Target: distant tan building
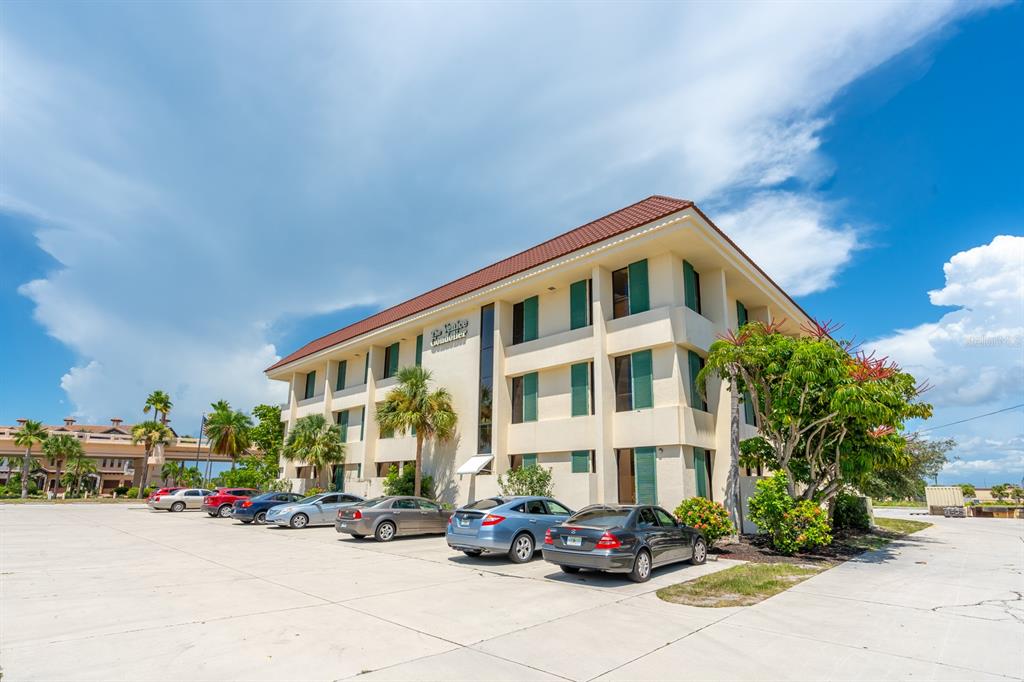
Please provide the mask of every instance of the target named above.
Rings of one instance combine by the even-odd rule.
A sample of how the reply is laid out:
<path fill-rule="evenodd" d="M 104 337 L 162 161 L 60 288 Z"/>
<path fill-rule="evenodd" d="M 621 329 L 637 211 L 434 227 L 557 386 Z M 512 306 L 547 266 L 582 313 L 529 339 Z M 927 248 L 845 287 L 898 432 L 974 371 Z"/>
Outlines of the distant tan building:
<path fill-rule="evenodd" d="M 74 418 L 66 418 L 63 425 L 45 426 L 50 434 L 70 433 L 81 441 L 87 454 L 96 464 L 97 472 L 93 477 L 98 479 L 97 492 L 110 494 L 116 487 L 138 485 L 141 480 L 144 448 L 131 442 L 132 424 L 124 424 L 121 419 L 111 419 L 109 424 L 101 425 L 77 424 Z M 148 481 L 155 483 L 161 481 L 160 472 L 165 460 L 206 463 L 208 457 L 211 462 L 228 462 L 229 458 L 217 455 L 210 455 L 206 444 L 193 437 L 178 437 L 176 433 L 173 442 L 151 454 Z M 19 426 L 0 426 L 0 483 L 5 483 L 10 475 L 21 471 L 24 449 L 15 444 L 14 439 Z M 60 492 L 64 489 L 57 480 L 56 462 L 45 457 L 38 445 L 31 454 L 41 467 L 33 477 L 41 490 Z M 66 464 L 62 464 L 61 471 L 66 471 Z"/>

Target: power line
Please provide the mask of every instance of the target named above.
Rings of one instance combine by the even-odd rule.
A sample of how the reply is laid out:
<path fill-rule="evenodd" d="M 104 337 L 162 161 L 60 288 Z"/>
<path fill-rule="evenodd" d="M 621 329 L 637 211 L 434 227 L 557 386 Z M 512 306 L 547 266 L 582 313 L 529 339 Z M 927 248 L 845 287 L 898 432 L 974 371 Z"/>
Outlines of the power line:
<path fill-rule="evenodd" d="M 912 433 L 921 433 L 964 423 L 1001 413 L 1024 407 L 1024 403 L 1008 407 L 988 413 L 979 415 L 953 422 L 941 425 L 918 430 Z"/>

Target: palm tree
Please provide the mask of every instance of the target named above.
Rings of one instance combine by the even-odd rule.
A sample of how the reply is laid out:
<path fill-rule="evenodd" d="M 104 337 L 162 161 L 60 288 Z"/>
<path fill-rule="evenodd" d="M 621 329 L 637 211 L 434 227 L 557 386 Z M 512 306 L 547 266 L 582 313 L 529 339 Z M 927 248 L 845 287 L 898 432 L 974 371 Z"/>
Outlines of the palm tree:
<path fill-rule="evenodd" d="M 231 469 L 234 470 L 238 458 L 247 451 L 251 444 L 251 438 L 250 433 L 253 426 L 251 418 L 243 412 L 232 410 L 229 404 L 222 400 L 211 405 L 213 411 L 206 421 L 205 426 L 205 432 L 209 440 L 210 451 L 215 454 L 226 455 L 231 458 Z"/>
<path fill-rule="evenodd" d="M 14 441 L 17 446 L 26 448 L 22 465 L 21 480 L 21 499 L 28 498 L 28 482 L 32 460 L 31 452 L 34 445 L 44 443 L 49 434 L 41 422 L 33 420 L 26 420 L 20 430 L 16 433 Z"/>
<path fill-rule="evenodd" d="M 97 467 L 95 461 L 85 455 L 84 449 L 79 449 L 68 456 L 67 463 L 67 471 L 62 482 L 65 486 L 65 490 L 72 490 L 79 495 L 82 491 L 82 483 L 87 475 L 97 473 Z"/>
<path fill-rule="evenodd" d="M 171 441 L 172 432 L 162 421 L 148 420 L 133 426 L 131 435 L 133 444 L 144 443 L 144 457 L 138 494 L 138 498 L 143 498 L 148 476 L 148 465 L 151 452 L 155 447 L 167 444 Z"/>
<path fill-rule="evenodd" d="M 168 394 L 161 390 L 154 390 L 148 397 L 144 406 L 143 412 L 147 414 L 153 409 L 155 419 L 166 425 L 168 419 L 169 411 L 173 408 L 173 404 Z"/>
<path fill-rule="evenodd" d="M 385 400 L 377 409 L 376 418 L 381 429 L 401 434 L 411 430 L 416 436 L 416 446 L 414 495 L 419 496 L 421 492 L 422 462 L 422 451 L 424 440 L 447 441 L 454 435 L 458 417 L 453 407 L 450 393 L 444 388 L 439 388 L 431 392 L 428 385 L 432 374 L 422 367 L 413 366 L 400 369 L 398 373 L 398 383 L 388 394 Z"/>
<path fill-rule="evenodd" d="M 44 455 L 54 459 L 56 463 L 55 479 L 57 482 L 55 488 L 60 485 L 61 477 L 61 466 L 63 461 L 68 461 L 74 457 L 84 454 L 84 448 L 80 440 L 70 434 L 57 434 L 47 438 L 42 447 Z"/>
<path fill-rule="evenodd" d="M 325 489 L 330 487 L 330 475 L 331 465 L 343 463 L 345 459 L 346 447 L 342 441 L 339 427 L 335 424 L 328 422 L 323 415 L 316 414 L 300 418 L 291 430 L 281 454 L 289 461 L 304 461 L 316 469 Z"/>
<path fill-rule="evenodd" d="M 161 477 L 163 478 L 165 485 L 171 485 L 171 480 L 176 484 L 181 483 L 180 479 L 185 469 L 185 464 L 182 462 L 175 462 L 167 460 L 169 461 L 165 461 L 161 469 Z"/>

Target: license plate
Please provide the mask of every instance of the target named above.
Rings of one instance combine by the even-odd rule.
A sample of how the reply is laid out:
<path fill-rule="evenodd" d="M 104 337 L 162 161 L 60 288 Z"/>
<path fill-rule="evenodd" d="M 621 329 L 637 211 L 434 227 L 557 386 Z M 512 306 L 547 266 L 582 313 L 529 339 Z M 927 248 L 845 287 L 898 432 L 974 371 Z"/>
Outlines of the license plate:
<path fill-rule="evenodd" d="M 347 526 L 347 523 L 341 521 L 340 526 L 343 527 Z"/>
<path fill-rule="evenodd" d="M 467 527 L 471 524 L 470 523 L 469 519 L 459 519 L 457 524 L 461 527 Z"/>
<path fill-rule="evenodd" d="M 580 547 L 582 543 L 582 538 L 578 536 L 569 536 L 564 539 L 566 545 L 572 547 Z"/>

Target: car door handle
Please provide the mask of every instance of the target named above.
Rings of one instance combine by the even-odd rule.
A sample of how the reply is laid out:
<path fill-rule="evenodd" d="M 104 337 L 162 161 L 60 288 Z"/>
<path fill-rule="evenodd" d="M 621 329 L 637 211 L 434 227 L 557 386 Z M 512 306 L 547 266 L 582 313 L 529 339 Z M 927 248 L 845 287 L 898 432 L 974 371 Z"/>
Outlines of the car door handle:
<path fill-rule="evenodd" d="M 533 524 L 537 523 L 537 520 L 535 519 L 531 519 L 530 518 L 529 523 L 533 523 Z"/>
<path fill-rule="evenodd" d="M 421 511 L 420 514 L 422 515 L 426 515 L 429 513 L 425 511 Z"/>

